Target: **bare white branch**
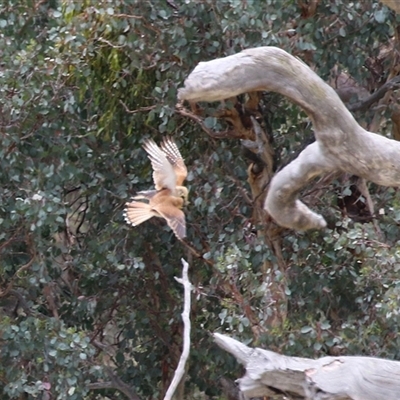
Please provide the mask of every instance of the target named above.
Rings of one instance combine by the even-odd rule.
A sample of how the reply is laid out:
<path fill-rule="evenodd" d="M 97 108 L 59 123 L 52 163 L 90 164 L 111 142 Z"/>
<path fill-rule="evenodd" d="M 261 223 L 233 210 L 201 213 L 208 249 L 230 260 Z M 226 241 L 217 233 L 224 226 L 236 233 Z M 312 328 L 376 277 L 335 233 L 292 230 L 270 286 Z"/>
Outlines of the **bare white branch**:
<path fill-rule="evenodd" d="M 185 367 L 187 360 L 189 356 L 190 348 L 190 340 L 191 324 L 190 320 L 191 298 L 191 292 L 192 286 L 189 280 L 188 275 L 188 271 L 189 265 L 182 257 L 181 261 L 183 266 L 182 273 L 182 278 L 175 277 L 176 281 L 182 284 L 184 288 L 184 305 L 182 314 L 182 318 L 184 326 L 183 348 L 181 356 L 172 381 L 170 385 L 164 398 L 164 400 L 171 400 L 173 395 L 175 392 L 185 373 Z"/>

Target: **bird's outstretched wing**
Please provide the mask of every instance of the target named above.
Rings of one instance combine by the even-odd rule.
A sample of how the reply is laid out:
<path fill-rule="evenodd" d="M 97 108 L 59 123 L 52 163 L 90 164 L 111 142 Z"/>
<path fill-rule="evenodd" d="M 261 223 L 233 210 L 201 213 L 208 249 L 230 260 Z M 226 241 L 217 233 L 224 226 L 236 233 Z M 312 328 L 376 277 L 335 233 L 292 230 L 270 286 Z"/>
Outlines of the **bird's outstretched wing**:
<path fill-rule="evenodd" d="M 186 236 L 186 225 L 184 212 L 178 208 L 167 205 L 159 205 L 153 208 L 163 217 L 164 217 L 170 227 L 173 231 L 177 238 L 181 240 Z"/>
<path fill-rule="evenodd" d="M 169 137 L 165 137 L 161 145 L 161 149 L 172 166 L 176 176 L 176 184 L 181 187 L 183 183 L 187 176 L 187 169 L 185 165 L 184 160 L 175 142 Z"/>
<path fill-rule="evenodd" d="M 143 147 L 147 153 L 152 165 L 153 171 L 153 179 L 157 190 L 165 189 L 169 189 L 174 192 L 176 187 L 177 181 L 177 177 L 172 164 L 168 160 L 166 155 L 157 145 L 154 141 L 150 139 L 144 143 Z"/>
<path fill-rule="evenodd" d="M 159 192 L 156 190 L 147 190 L 145 191 L 141 191 L 137 193 L 134 197 L 131 198 L 134 200 L 139 200 L 137 199 L 144 200 L 149 200 L 153 198 Z"/>

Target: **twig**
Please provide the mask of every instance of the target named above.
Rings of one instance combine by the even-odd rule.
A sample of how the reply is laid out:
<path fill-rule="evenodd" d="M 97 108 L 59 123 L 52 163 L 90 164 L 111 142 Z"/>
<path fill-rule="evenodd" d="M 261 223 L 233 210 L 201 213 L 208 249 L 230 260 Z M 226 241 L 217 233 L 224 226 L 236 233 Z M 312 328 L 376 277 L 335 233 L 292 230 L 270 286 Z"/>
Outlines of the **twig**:
<path fill-rule="evenodd" d="M 115 45 L 113 44 L 109 41 L 103 38 L 99 37 L 97 40 L 100 42 L 104 43 L 108 45 L 113 48 L 122 48 L 125 46 L 123 45 Z"/>
<path fill-rule="evenodd" d="M 372 217 L 373 217 L 375 217 L 374 204 L 368 188 L 367 183 L 365 179 L 359 179 L 358 178 L 357 187 L 360 192 L 364 197 L 366 201 L 367 208 Z M 378 223 L 378 221 L 374 218 L 373 221 L 374 228 L 378 236 L 379 240 L 383 241 L 383 234 Z"/>
<path fill-rule="evenodd" d="M 144 17 L 142 16 L 133 15 L 122 13 L 118 13 L 120 14 L 113 14 L 114 17 L 121 18 L 125 18 L 140 19 L 144 19 Z"/>
<path fill-rule="evenodd" d="M 5 290 L 4 291 L 0 291 L 0 298 L 7 296 L 13 288 L 13 285 L 15 281 L 19 276 L 20 273 L 30 268 L 30 267 L 33 263 L 35 259 L 35 255 L 33 255 L 30 261 L 24 265 L 19 268 L 12 277 Z"/>
<path fill-rule="evenodd" d="M 18 228 L 20 229 L 17 229 L 15 233 L 8 239 L 3 243 L 0 246 L 0 251 L 4 249 L 7 246 L 15 239 L 17 235 L 20 231 L 22 229 Z"/>
<path fill-rule="evenodd" d="M 181 243 L 185 245 L 188 249 L 196 258 L 200 259 L 206 263 L 211 266 L 214 266 L 214 262 L 203 257 L 203 255 L 198 252 L 186 239 L 182 240 L 181 239 Z"/>
<path fill-rule="evenodd" d="M 154 105 L 145 107 L 141 107 L 135 110 L 130 110 L 126 104 L 121 100 L 120 99 L 120 104 L 124 107 L 125 111 L 131 114 L 135 114 L 141 112 L 149 111 L 153 110 L 156 106 Z"/>
<path fill-rule="evenodd" d="M 387 82 L 373 93 L 372 95 L 365 99 L 354 104 L 348 105 L 347 108 L 351 111 L 365 111 L 373 104 L 381 99 L 388 91 L 396 89 L 400 87 L 400 76 L 397 76 Z"/>
<path fill-rule="evenodd" d="M 124 394 L 129 400 L 140 400 L 140 397 L 136 394 L 135 390 L 128 385 L 124 382 L 117 376 L 114 373 L 110 368 L 106 368 L 106 371 L 111 381 L 100 382 L 96 382 L 88 384 L 88 388 L 91 390 L 114 389 L 118 390 Z"/>
<path fill-rule="evenodd" d="M 178 102 L 175 107 L 177 112 L 181 115 L 189 118 L 196 122 L 207 135 L 214 139 L 219 139 L 232 137 L 233 131 L 228 130 L 221 132 L 215 132 L 211 129 L 206 126 L 202 117 L 197 115 L 185 108 L 181 102 Z"/>
<path fill-rule="evenodd" d="M 183 285 L 184 289 L 184 306 L 182 314 L 182 318 L 184 326 L 183 339 L 183 347 L 181 356 L 177 367 L 175 371 L 173 379 L 170 385 L 164 398 L 164 400 L 170 400 L 175 392 L 177 387 L 181 381 L 184 375 L 185 370 L 185 366 L 189 355 L 190 347 L 190 332 L 191 328 L 190 319 L 191 297 L 191 284 L 188 277 L 188 263 L 182 258 L 181 260 L 183 265 L 182 274 L 182 278 L 175 277 L 175 280 Z"/>

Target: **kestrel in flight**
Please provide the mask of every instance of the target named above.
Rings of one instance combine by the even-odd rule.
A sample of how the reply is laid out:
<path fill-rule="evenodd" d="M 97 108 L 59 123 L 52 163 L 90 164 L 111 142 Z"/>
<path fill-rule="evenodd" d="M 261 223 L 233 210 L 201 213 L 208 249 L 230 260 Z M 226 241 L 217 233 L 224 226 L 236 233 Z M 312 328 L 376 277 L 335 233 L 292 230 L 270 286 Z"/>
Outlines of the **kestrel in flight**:
<path fill-rule="evenodd" d="M 153 140 L 148 140 L 144 143 L 143 147 L 147 153 L 152 165 L 153 171 L 153 178 L 156 190 L 151 190 L 139 192 L 131 200 L 146 200 L 149 202 L 134 201 L 126 203 L 126 207 L 124 211 L 124 216 L 127 223 L 136 226 L 154 216 L 164 218 L 173 231 L 177 238 L 181 240 L 186 236 L 186 225 L 184 212 L 182 210 L 183 205 L 187 202 L 188 194 L 188 189 L 182 185 L 187 175 L 187 169 L 178 148 L 172 138 L 167 137 L 163 141 L 160 148 Z"/>

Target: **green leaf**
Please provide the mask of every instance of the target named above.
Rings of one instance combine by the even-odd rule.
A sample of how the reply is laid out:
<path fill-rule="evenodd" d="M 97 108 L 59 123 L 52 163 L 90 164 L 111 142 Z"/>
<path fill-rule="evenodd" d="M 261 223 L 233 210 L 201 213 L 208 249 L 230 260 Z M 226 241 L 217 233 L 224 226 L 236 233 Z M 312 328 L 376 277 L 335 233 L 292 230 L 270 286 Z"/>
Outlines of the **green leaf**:
<path fill-rule="evenodd" d="M 382 23 L 385 22 L 386 18 L 386 14 L 387 14 L 385 10 L 383 9 L 376 9 L 374 13 L 374 18 L 378 23 Z"/>
<path fill-rule="evenodd" d="M 311 332 L 312 330 L 313 332 L 313 328 L 309 326 L 305 326 L 303 327 L 302 327 L 300 331 L 302 332 L 300 333 L 306 334 Z"/>

